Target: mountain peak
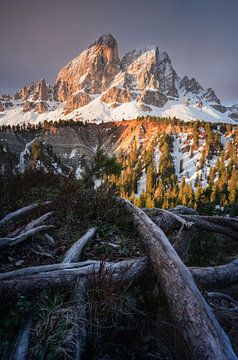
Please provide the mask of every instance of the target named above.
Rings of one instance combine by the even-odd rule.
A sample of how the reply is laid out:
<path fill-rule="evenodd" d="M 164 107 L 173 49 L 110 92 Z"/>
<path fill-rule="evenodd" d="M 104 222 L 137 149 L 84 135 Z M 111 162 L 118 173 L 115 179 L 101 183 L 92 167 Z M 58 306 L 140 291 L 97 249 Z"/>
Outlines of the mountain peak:
<path fill-rule="evenodd" d="M 12 116 L 15 120 L 15 110 L 23 111 L 26 116 L 26 121 L 29 121 L 31 111 L 41 113 L 45 110 L 47 119 L 55 110 L 55 119 L 66 116 L 78 117 L 91 121 L 130 119 L 139 115 L 170 116 L 182 119 L 199 119 L 207 121 L 235 121 L 238 117 L 236 108 L 223 107 L 212 88 L 205 89 L 194 77 L 185 76 L 180 78 L 173 66 L 168 53 L 159 49 L 157 45 L 151 45 L 143 48 L 131 50 L 125 54 L 121 60 L 119 59 L 117 42 L 111 33 L 104 33 L 86 49 L 61 69 L 57 76 L 53 90 L 42 78 L 37 84 L 31 83 L 29 87 L 24 86 L 20 92 L 16 93 L 13 101 L 7 97 L 1 99 L 0 110 L 4 114 L 1 118 L 1 122 L 7 122 L 13 107 Z M 54 93 L 54 100 L 65 104 L 51 102 Z M 185 103 L 185 99 L 189 99 L 189 103 Z M 32 120 L 37 115 L 33 113 Z"/>
<path fill-rule="evenodd" d="M 89 46 L 91 47 L 97 45 L 105 45 L 109 47 L 113 47 L 117 46 L 117 42 L 116 40 L 111 33 L 104 33 L 95 41 Z"/>

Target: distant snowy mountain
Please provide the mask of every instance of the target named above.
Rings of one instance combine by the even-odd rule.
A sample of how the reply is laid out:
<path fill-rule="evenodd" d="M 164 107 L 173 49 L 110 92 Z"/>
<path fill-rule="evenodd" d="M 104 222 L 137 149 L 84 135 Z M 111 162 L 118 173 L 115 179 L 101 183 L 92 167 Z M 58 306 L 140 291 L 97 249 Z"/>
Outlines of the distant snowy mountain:
<path fill-rule="evenodd" d="M 43 78 L 37 85 L 31 82 L 29 86 L 25 86 L 13 96 L 7 95 L 0 96 L 0 125 L 13 125 L 25 123 L 36 123 L 46 121 L 64 119 L 71 119 L 94 122 L 128 119 L 134 119 L 140 116 L 176 117 L 184 121 L 197 120 L 202 120 L 216 123 L 221 122 L 236 124 L 238 119 L 238 105 L 228 107 L 221 104 L 213 89 L 204 89 L 194 77 L 190 79 L 186 76 L 180 78 L 175 70 L 167 53 L 160 50 L 156 46 L 143 49 L 132 50 L 119 59 L 117 42 L 111 34 L 105 34 L 69 63 L 59 72 L 54 86 L 47 85 Z"/>

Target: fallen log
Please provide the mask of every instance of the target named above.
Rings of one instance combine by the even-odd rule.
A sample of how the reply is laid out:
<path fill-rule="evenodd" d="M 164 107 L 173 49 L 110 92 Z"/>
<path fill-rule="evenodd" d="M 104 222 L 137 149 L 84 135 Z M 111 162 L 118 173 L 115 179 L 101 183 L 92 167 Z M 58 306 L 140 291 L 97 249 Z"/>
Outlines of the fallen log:
<path fill-rule="evenodd" d="M 54 227 L 51 225 L 41 225 L 34 228 L 20 234 L 14 237 L 6 237 L 0 238 L 0 248 L 3 247 L 9 246 L 10 247 L 18 244 L 40 233 L 46 232 L 50 230 L 50 229 Z"/>
<path fill-rule="evenodd" d="M 49 265 L 45 265 L 17 270 L 0 274 L 0 298 L 4 299 L 9 297 L 17 299 L 19 295 L 21 296 L 41 291 L 50 287 L 67 288 L 74 286 L 77 279 L 81 279 L 87 277 L 89 278 L 96 275 L 102 271 L 102 265 L 105 269 L 105 276 L 111 278 L 116 281 L 122 280 L 128 283 L 133 283 L 139 279 L 144 273 L 148 266 L 148 262 L 146 258 L 139 258 L 120 261 L 116 263 L 112 263 L 96 261 L 87 261 L 79 263 L 64 263 Z"/>
<path fill-rule="evenodd" d="M 190 359 L 198 360 L 201 359 L 232 360 L 237 359 L 229 339 L 217 321 L 211 309 L 203 297 L 195 284 L 189 271 L 180 259 L 162 230 L 152 222 L 145 213 L 127 200 L 122 199 L 122 203 L 124 203 L 127 210 L 132 214 L 135 227 L 144 245 L 155 272 L 155 275 L 163 290 L 167 299 L 171 313 L 177 326 L 180 331 L 188 350 Z"/>
<path fill-rule="evenodd" d="M 12 281 L 16 280 L 20 283 L 25 278 L 29 279 L 32 276 L 41 276 L 41 274 L 47 274 L 50 287 L 50 278 L 55 275 L 57 271 L 63 274 L 67 271 L 73 270 L 79 271 L 79 274 L 84 275 L 92 275 L 94 271 L 92 265 L 94 265 L 98 269 L 101 263 L 95 260 L 87 260 L 87 261 L 76 263 L 65 263 L 45 265 L 24 268 L 3 273 L 0 274 L 0 292 L 4 281 Z M 213 267 L 188 267 L 196 283 L 200 286 L 205 289 L 217 288 L 219 289 L 238 284 L 238 259 L 225 265 L 221 265 Z M 137 258 L 123 261 L 129 261 L 129 267 L 133 262 L 138 269 L 140 268 L 141 274 L 148 272 L 149 268 L 149 263 L 145 257 L 139 257 Z M 112 263 L 114 268 L 116 269 L 122 265 L 122 261 L 117 263 Z"/>
<path fill-rule="evenodd" d="M 191 267 L 190 270 L 196 283 L 197 283 L 204 288 L 208 289 L 213 288 L 224 288 L 238 283 L 238 259 L 237 259 L 227 264 L 213 267 Z"/>
<path fill-rule="evenodd" d="M 185 220 L 191 222 L 193 222 L 195 226 L 199 229 L 216 233 L 222 234 L 231 238 L 235 240 L 238 240 L 238 231 L 233 229 L 230 225 L 228 228 L 226 221 L 226 225 L 222 225 L 218 223 L 218 224 L 212 221 L 210 217 L 209 221 L 207 218 L 201 217 L 197 215 L 184 215 L 180 214 L 181 217 Z"/>
<path fill-rule="evenodd" d="M 198 231 L 194 224 L 185 220 L 180 216 L 167 210 L 155 208 L 156 209 L 143 209 L 150 217 L 154 223 L 160 227 L 168 236 L 172 232 L 176 231 L 177 233 L 175 238 L 173 238 L 173 246 L 179 256 L 182 258 L 185 256 L 189 248 L 191 240 L 198 234 Z"/>
<path fill-rule="evenodd" d="M 222 225 L 223 226 L 228 227 L 232 229 L 237 231 L 238 229 L 238 219 L 233 217 L 229 217 L 215 216 L 200 216 L 202 215 L 198 216 L 203 220 L 216 224 Z"/>
<path fill-rule="evenodd" d="M 39 203 L 39 202 L 31 204 L 22 208 L 12 212 L 4 216 L 0 221 L 0 227 L 11 221 L 21 218 L 22 218 L 35 210 L 41 206 L 44 206 L 48 205 L 52 203 L 51 201 L 45 201 L 47 202 Z"/>
<path fill-rule="evenodd" d="M 95 235 L 97 231 L 97 228 L 95 227 L 90 229 L 89 229 L 79 240 L 74 243 L 66 253 L 63 260 L 63 263 L 68 263 L 77 262 L 79 259 L 81 255 L 84 248 L 85 248 Z"/>

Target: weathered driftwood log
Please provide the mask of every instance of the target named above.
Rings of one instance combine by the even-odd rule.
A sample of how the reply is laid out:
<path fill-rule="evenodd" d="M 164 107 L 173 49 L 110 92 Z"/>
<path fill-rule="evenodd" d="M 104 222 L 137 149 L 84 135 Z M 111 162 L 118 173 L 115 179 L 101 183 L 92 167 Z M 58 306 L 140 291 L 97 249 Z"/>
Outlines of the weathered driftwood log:
<path fill-rule="evenodd" d="M 105 277 L 116 281 L 121 280 L 126 283 L 135 282 L 144 274 L 145 270 L 148 266 L 148 262 L 146 258 L 141 258 L 137 259 L 130 259 L 113 263 L 94 261 L 87 261 L 79 263 L 65 263 L 49 265 L 45 265 L 22 269 L 0 274 L 0 298 L 8 298 L 6 297 L 16 298 L 20 295 L 25 295 L 46 289 L 50 287 L 59 287 L 61 288 L 74 286 L 77 279 L 94 276 L 95 275 L 102 271 L 102 266 L 105 270 Z"/>
<path fill-rule="evenodd" d="M 51 201 L 45 201 L 47 202 L 39 203 L 39 202 L 31 204 L 27 206 L 12 212 L 4 216 L 0 221 L 0 227 L 1 227 L 10 221 L 14 221 L 17 219 L 22 218 L 35 210 L 40 207 L 43 206 L 43 207 L 52 203 Z"/>
<path fill-rule="evenodd" d="M 228 222 L 226 219 L 222 225 L 221 221 L 220 223 L 215 223 L 216 220 L 212 220 L 212 216 L 209 220 L 207 218 L 196 215 L 184 215 L 180 214 L 181 217 L 187 221 L 192 222 L 193 222 L 195 226 L 199 229 L 207 231 L 209 231 L 217 233 L 222 234 L 231 238 L 235 240 L 238 240 L 238 231 L 231 226 L 228 227 Z M 235 224 L 232 220 L 230 224 L 234 223 Z M 215 218 L 214 216 L 213 219 Z"/>
<path fill-rule="evenodd" d="M 30 331 L 31 333 L 32 320 L 28 319 L 24 324 L 21 329 L 19 334 L 17 338 L 11 355 L 10 356 L 10 360 L 26 360 L 27 358 L 28 349 L 29 345 Z"/>
<path fill-rule="evenodd" d="M 59 264 L 43 265 L 15 270 L 0 274 L 0 295 L 4 286 L 4 282 L 12 282 L 13 285 L 16 280 L 18 283 L 19 293 L 21 293 L 21 285 L 23 287 L 25 280 L 30 282 L 30 279 L 36 279 L 40 282 L 41 274 L 43 274 L 44 279 L 48 279 L 48 286 L 54 286 L 55 278 L 61 285 L 61 277 L 68 273 L 71 276 L 77 275 L 77 271 L 80 276 L 86 276 L 94 274 L 95 270 L 99 269 L 101 263 L 98 261 L 88 260 L 83 262 L 67 264 L 63 263 Z M 200 286 L 205 289 L 217 288 L 219 289 L 238 284 L 238 259 L 227 264 L 213 267 L 190 267 L 189 269 L 196 283 Z M 143 257 L 127 260 L 130 267 L 134 262 L 137 270 L 144 274 L 149 271 L 149 262 Z M 119 262 L 117 263 L 112 263 L 114 269 L 116 269 L 125 263 Z M 59 277 L 57 280 L 55 275 L 59 273 Z M 109 263 L 105 263 L 107 268 Z M 131 279 L 133 278 L 133 274 L 131 274 Z M 64 284 L 64 279 L 62 285 Z"/>
<path fill-rule="evenodd" d="M 94 228 L 90 228 L 79 240 L 74 243 L 66 253 L 63 260 L 63 263 L 70 263 L 79 261 L 80 255 L 81 257 L 82 252 L 85 247 L 92 239 L 95 235 L 97 231 L 97 229 L 95 226 Z"/>
<path fill-rule="evenodd" d="M 122 200 L 128 211 L 132 214 L 136 230 L 144 245 L 155 272 L 155 274 L 166 296 L 170 309 L 171 313 L 188 349 L 190 358 L 196 360 L 203 359 L 230 360 L 237 359 L 230 342 L 227 336 L 216 319 L 211 309 L 204 299 L 194 282 L 190 272 L 180 259 L 162 230 L 156 225 L 152 221 L 145 213 L 127 200 Z"/>
<path fill-rule="evenodd" d="M 49 231 L 53 226 L 51 225 L 41 225 L 22 233 L 21 234 L 14 237 L 6 237 L 0 238 L 0 248 L 3 247 L 10 246 L 10 247 L 18 244 L 38 234 Z"/>

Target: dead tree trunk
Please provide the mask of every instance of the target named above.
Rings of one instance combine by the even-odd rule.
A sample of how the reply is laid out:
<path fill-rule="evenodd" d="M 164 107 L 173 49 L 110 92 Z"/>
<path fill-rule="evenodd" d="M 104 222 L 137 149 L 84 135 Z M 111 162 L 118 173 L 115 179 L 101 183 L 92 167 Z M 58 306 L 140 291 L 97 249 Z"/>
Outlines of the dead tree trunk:
<path fill-rule="evenodd" d="M 176 324 L 182 335 L 188 350 L 190 358 L 196 360 L 204 359 L 221 360 L 233 360 L 237 359 L 230 342 L 227 336 L 216 319 L 211 309 L 205 301 L 193 280 L 192 275 L 180 259 L 162 230 L 152 222 L 142 210 L 133 205 L 127 200 L 122 200 L 126 207 L 132 215 L 136 229 L 144 245 L 155 272 L 155 274 L 165 294 L 172 314 Z"/>

